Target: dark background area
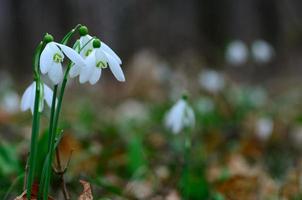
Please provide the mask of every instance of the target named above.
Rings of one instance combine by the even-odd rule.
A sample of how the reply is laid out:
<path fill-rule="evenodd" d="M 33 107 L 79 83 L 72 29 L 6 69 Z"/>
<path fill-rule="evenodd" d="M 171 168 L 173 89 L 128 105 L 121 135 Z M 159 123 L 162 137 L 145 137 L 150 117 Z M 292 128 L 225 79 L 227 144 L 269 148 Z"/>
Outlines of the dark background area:
<path fill-rule="evenodd" d="M 169 61 L 182 55 L 186 52 L 192 52 L 197 56 L 201 57 L 205 64 L 217 68 L 224 68 L 224 53 L 226 45 L 231 40 L 240 39 L 249 44 L 254 40 L 260 38 L 265 40 L 272 44 L 276 51 L 275 63 L 255 71 L 248 66 L 244 69 L 240 69 L 240 74 L 252 80 L 256 77 L 261 80 L 292 69 L 296 72 L 300 67 L 296 64 L 300 62 L 301 38 L 302 2 L 298 0 L 195 0 L 185 1 L 181 0 L 136 0 L 120 1 L 104 0 L 100 1 L 90 0 L 63 0 L 43 1 L 31 0 L 27 1 L 11 0 L 0 0 L 0 34 L 2 39 L 0 45 L 0 68 L 9 70 L 19 80 L 26 80 L 31 73 L 30 67 L 33 52 L 35 47 L 45 32 L 53 34 L 56 40 L 60 40 L 65 33 L 78 23 L 84 24 L 88 26 L 92 35 L 97 35 L 116 50 L 126 63 L 137 52 L 145 48 L 149 48 Z"/>

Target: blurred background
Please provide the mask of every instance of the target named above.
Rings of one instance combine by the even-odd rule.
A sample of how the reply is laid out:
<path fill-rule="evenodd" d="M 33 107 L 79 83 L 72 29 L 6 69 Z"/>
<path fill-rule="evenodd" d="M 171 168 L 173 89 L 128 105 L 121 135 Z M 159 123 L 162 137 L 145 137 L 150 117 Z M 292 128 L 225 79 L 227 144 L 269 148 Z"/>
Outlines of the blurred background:
<path fill-rule="evenodd" d="M 0 112 L 0 199 L 10 199 L 22 193 L 22 179 L 30 140 L 31 112 L 21 113 L 19 107 L 21 95 L 32 80 L 32 57 L 35 48 L 46 32 L 52 34 L 57 42 L 78 23 L 88 26 L 90 35 L 97 36 L 114 50 L 122 59 L 126 82 L 118 83 L 109 70 L 105 70 L 100 81 L 94 86 L 87 84 L 81 85 L 76 78 L 69 82 L 64 103 L 60 126 L 64 131 L 64 137 L 59 148 L 66 162 L 72 154 L 66 177 L 70 193 L 75 197 L 82 192 L 79 179 L 90 181 L 96 199 L 161 199 L 174 200 L 181 199 L 179 180 L 181 176 L 183 134 L 174 135 L 163 126 L 164 115 L 184 92 L 189 93 L 189 101 L 195 112 L 197 122 L 192 134 L 193 142 L 189 184 L 190 199 L 301 199 L 302 147 L 302 82 L 300 77 L 302 61 L 302 2 L 298 0 L 164 0 L 125 0 L 121 1 L 103 0 L 68 0 L 36 1 L 0 0 Z M 42 118 L 41 138 L 40 145 L 43 150 L 43 132 L 47 131 L 47 121 L 50 115 L 47 108 Z M 56 199 L 63 199 L 62 194 L 56 183 L 58 179 L 54 173 L 52 193 Z"/>

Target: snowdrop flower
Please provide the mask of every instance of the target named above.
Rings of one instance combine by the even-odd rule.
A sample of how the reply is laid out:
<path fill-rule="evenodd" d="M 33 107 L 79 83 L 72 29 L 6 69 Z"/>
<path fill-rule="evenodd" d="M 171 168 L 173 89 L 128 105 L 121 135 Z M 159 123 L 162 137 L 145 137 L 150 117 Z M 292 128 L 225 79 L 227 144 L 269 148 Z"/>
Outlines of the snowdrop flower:
<path fill-rule="evenodd" d="M 203 70 L 199 75 L 199 83 L 201 87 L 210 92 L 215 93 L 223 89 L 224 85 L 225 85 L 225 81 L 223 75 L 216 71 L 212 70 Z"/>
<path fill-rule="evenodd" d="M 30 109 L 32 113 L 34 112 L 34 108 L 36 89 L 36 81 L 35 81 L 27 88 L 22 96 L 21 101 L 21 110 L 24 111 Z M 46 84 L 41 83 L 41 88 L 42 90 L 40 100 L 39 111 L 42 112 L 44 103 L 44 99 L 45 100 L 48 106 L 51 107 L 53 92 Z"/>
<path fill-rule="evenodd" d="M 85 65 L 85 63 L 81 56 L 73 49 L 67 46 L 54 42 L 50 41 L 45 47 L 41 54 L 40 59 L 40 69 L 43 75 L 47 73 L 50 79 L 55 85 L 60 83 L 61 82 L 63 78 L 63 74 L 62 63 L 64 59 L 64 54 L 74 63 L 77 65 L 81 66 Z"/>
<path fill-rule="evenodd" d="M 274 54 L 274 50 L 272 46 L 267 42 L 263 40 L 257 40 L 252 43 L 251 50 L 252 56 L 255 61 L 259 63 L 265 63 L 269 62 L 272 58 Z"/>
<path fill-rule="evenodd" d="M 248 50 L 246 46 L 243 42 L 239 40 L 236 40 L 232 42 L 227 46 L 226 55 L 225 55 L 227 62 L 233 65 L 240 65 L 247 61 L 248 54 Z"/>
<path fill-rule="evenodd" d="M 179 99 L 176 103 L 167 114 L 165 118 L 165 124 L 168 129 L 172 129 L 171 130 L 174 134 L 178 134 L 179 132 L 183 130 L 183 128 L 189 127 L 193 127 L 195 124 L 195 115 L 193 109 L 189 106 L 187 101 L 186 98 Z"/>
<path fill-rule="evenodd" d="M 70 73 L 70 77 L 75 77 L 79 75 L 80 77 L 80 83 L 84 83 L 88 81 L 92 84 L 94 84 L 101 78 L 102 69 L 109 67 L 111 71 L 118 81 L 124 82 L 125 78 L 122 70 L 120 66 L 123 63 L 119 57 L 109 46 L 97 39 L 93 39 L 90 35 L 87 34 L 83 36 L 82 35 L 79 41 L 81 50 L 80 54 L 85 60 L 86 64 L 85 66 L 75 65 L 71 68 Z"/>

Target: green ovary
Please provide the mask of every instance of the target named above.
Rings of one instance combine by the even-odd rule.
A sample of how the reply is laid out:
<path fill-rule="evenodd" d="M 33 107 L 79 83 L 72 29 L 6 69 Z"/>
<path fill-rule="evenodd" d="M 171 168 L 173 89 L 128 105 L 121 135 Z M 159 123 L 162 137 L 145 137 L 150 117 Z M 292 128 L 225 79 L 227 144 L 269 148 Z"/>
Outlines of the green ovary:
<path fill-rule="evenodd" d="M 92 49 L 88 49 L 85 54 L 85 57 L 88 57 L 92 51 Z"/>
<path fill-rule="evenodd" d="M 55 53 L 53 57 L 54 62 L 59 63 L 63 62 L 63 56 L 61 54 L 57 53 Z"/>
<path fill-rule="evenodd" d="M 98 68 L 107 68 L 107 63 L 106 63 L 102 61 L 98 61 L 96 65 Z"/>

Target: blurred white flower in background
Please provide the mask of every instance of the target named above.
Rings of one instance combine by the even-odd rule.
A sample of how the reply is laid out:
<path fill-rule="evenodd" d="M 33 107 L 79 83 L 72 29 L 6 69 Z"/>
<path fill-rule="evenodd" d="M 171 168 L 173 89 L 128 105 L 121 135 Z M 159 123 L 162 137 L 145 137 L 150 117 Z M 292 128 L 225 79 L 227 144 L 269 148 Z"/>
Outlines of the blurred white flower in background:
<path fill-rule="evenodd" d="M 212 112 L 215 108 L 215 105 L 212 99 L 207 97 L 203 97 L 199 99 L 196 104 L 196 108 L 200 113 L 204 113 L 203 114 Z"/>
<path fill-rule="evenodd" d="M 263 117 L 261 118 L 259 118 L 256 122 L 256 135 L 262 140 L 267 140 L 271 135 L 273 131 L 273 125 L 274 127 L 273 120 L 271 118 Z"/>
<path fill-rule="evenodd" d="M 254 87 L 256 88 L 252 88 L 248 90 L 249 98 L 250 101 L 253 106 L 257 107 L 264 106 L 267 101 L 268 97 L 267 98 L 267 93 L 265 89 L 261 87 Z"/>
<path fill-rule="evenodd" d="M 148 111 L 146 106 L 142 103 L 138 101 L 129 99 L 131 100 L 124 101 L 122 104 L 121 103 L 117 109 L 118 113 L 117 118 L 118 121 L 123 122 L 135 121 L 139 122 L 144 121 L 148 119 Z"/>
<path fill-rule="evenodd" d="M 248 57 L 248 49 L 246 45 L 240 40 L 235 40 L 228 44 L 225 55 L 226 60 L 229 64 L 236 65 L 240 65 L 246 62 Z"/>
<path fill-rule="evenodd" d="M 253 58 L 255 62 L 260 63 L 266 63 L 270 61 L 274 55 L 274 50 L 272 46 L 267 42 L 263 40 L 256 40 L 252 43 L 251 50 L 252 58 Z"/>
<path fill-rule="evenodd" d="M 203 70 L 199 75 L 199 83 L 201 87 L 209 92 L 214 93 L 218 92 L 224 88 L 225 84 L 224 75 L 214 70 Z"/>
<path fill-rule="evenodd" d="M 189 105 L 185 96 L 182 99 L 178 100 L 174 106 L 169 110 L 165 117 L 165 124 L 167 128 L 171 130 L 174 134 L 178 134 L 180 132 L 185 128 L 190 128 L 194 127 L 195 123 L 195 115 L 193 110 Z"/>
<path fill-rule="evenodd" d="M 264 87 L 258 86 L 260 87 L 255 87 L 240 85 L 233 84 L 227 92 L 227 97 L 230 101 L 233 104 L 239 106 L 258 107 L 265 106 L 265 105 L 268 101 L 268 96 L 267 92 Z"/>
<path fill-rule="evenodd" d="M 1 109 L 8 113 L 13 114 L 20 110 L 19 109 L 20 98 L 18 94 L 14 91 L 10 90 L 6 92 L 5 93 L 1 100 Z"/>

